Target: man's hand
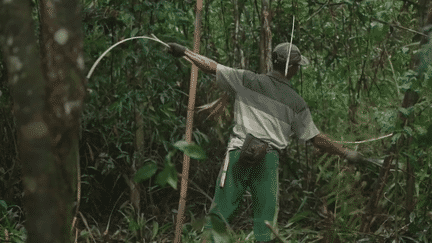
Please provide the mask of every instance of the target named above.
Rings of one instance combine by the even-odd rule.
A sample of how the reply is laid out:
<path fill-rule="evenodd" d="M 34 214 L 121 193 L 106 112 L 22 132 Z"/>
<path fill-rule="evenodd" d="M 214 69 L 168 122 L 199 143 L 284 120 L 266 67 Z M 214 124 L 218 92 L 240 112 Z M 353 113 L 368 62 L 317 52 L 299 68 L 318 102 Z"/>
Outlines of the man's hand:
<path fill-rule="evenodd" d="M 347 150 L 344 154 L 345 156 L 343 157 L 347 159 L 349 163 L 356 164 L 358 164 L 364 162 L 364 158 L 361 153 L 357 152 L 358 151 Z"/>
<path fill-rule="evenodd" d="M 187 49 L 186 47 L 175 43 L 166 43 L 171 47 L 168 49 L 168 53 L 169 53 L 175 57 L 179 58 L 180 57 L 184 56 Z"/>
<path fill-rule="evenodd" d="M 218 63 L 213 60 L 199 54 L 191 51 L 184 46 L 174 43 L 167 43 L 169 46 L 168 53 L 169 53 L 175 57 L 181 57 L 186 56 L 188 60 L 195 64 L 198 68 L 206 73 L 212 74 L 216 74 L 217 67 Z"/>

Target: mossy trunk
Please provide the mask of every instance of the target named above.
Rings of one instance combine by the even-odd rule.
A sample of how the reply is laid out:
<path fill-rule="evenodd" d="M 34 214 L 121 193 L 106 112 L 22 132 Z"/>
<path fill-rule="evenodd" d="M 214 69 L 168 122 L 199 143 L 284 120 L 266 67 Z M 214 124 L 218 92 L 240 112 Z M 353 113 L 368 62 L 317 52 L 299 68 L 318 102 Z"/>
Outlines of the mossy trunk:
<path fill-rule="evenodd" d="M 74 198 L 76 194 L 77 164 L 79 160 L 79 118 L 81 114 L 85 92 L 84 83 L 84 61 L 82 51 L 83 46 L 78 1 L 56 2 L 40 1 L 41 17 L 41 56 L 38 51 L 30 5 L 28 1 L 20 0 L 0 1 L 0 16 L 1 44 L 7 65 L 9 83 L 14 104 L 14 114 L 16 118 L 18 149 L 19 158 L 23 168 L 24 206 L 26 213 L 26 227 L 28 234 L 28 242 L 70 242 L 70 229 L 73 216 Z"/>

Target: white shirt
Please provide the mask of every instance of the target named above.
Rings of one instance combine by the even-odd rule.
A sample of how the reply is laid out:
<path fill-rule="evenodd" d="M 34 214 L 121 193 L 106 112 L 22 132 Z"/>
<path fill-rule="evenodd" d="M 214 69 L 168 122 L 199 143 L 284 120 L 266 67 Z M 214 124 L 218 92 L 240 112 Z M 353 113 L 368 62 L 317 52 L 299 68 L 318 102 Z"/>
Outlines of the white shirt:
<path fill-rule="evenodd" d="M 230 137 L 228 149 L 241 148 L 247 133 L 250 133 L 256 137 L 268 143 L 275 148 L 282 150 L 287 146 L 293 134 L 301 141 L 306 141 L 314 137 L 320 133 L 314 123 L 309 109 L 303 98 L 288 84 L 279 78 L 270 75 L 258 74 L 245 70 L 231 68 L 218 64 L 216 74 L 216 81 L 220 87 L 226 90 L 235 98 L 234 109 L 234 124 L 233 133 Z"/>

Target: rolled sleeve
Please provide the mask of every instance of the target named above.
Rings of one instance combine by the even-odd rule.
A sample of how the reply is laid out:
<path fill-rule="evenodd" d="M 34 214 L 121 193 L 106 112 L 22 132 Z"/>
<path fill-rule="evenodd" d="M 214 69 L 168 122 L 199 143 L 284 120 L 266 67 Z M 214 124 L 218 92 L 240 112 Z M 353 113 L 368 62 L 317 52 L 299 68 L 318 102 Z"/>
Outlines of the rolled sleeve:
<path fill-rule="evenodd" d="M 300 141 L 305 142 L 311 139 L 320 133 L 314 123 L 309 109 L 305 109 L 305 110 L 297 114 L 295 117 L 292 128 L 295 134 L 298 138 Z"/>
<path fill-rule="evenodd" d="M 220 64 L 217 65 L 216 77 L 216 81 L 219 87 L 227 91 L 232 95 L 235 95 L 239 90 L 242 86 L 243 79 L 245 70 L 231 68 Z"/>

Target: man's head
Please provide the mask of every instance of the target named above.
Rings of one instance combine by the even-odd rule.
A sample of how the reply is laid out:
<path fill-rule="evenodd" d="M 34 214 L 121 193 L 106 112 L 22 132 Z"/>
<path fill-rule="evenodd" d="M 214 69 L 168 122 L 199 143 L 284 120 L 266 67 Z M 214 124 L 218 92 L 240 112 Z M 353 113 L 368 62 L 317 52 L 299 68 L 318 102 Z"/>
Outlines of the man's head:
<path fill-rule="evenodd" d="M 276 46 L 273 51 L 272 54 L 273 69 L 279 72 L 284 75 L 285 71 L 288 54 L 290 46 L 290 43 L 282 43 Z M 306 57 L 302 56 L 298 47 L 293 44 L 291 47 L 290 57 L 289 64 L 289 71 L 286 77 L 289 79 L 296 74 L 299 68 L 299 65 L 308 65 L 309 61 Z"/>

